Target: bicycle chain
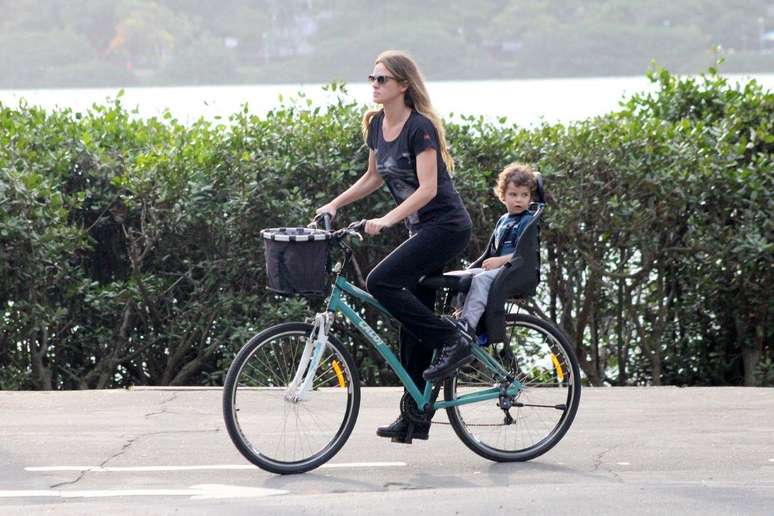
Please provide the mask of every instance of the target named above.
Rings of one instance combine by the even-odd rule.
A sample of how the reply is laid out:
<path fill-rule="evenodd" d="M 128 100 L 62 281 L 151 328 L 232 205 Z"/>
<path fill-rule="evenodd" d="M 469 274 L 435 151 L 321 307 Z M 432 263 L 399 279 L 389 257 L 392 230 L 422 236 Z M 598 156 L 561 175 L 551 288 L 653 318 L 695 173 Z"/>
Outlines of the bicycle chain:
<path fill-rule="evenodd" d="M 504 426 L 508 426 L 510 425 L 500 424 L 467 424 L 466 422 L 465 426 L 468 427 L 489 427 Z M 434 425 L 451 425 L 451 423 L 447 422 L 436 421 L 432 421 L 433 426 Z"/>
<path fill-rule="evenodd" d="M 510 426 L 513 422 L 509 423 L 491 424 L 465 424 L 465 426 L 470 427 L 493 427 L 506 426 Z M 444 425 L 451 425 L 451 422 L 433 422 L 433 424 Z M 438 393 L 434 391 L 434 395 L 431 403 L 434 403 Z M 518 395 L 513 398 L 518 398 Z"/>
<path fill-rule="evenodd" d="M 424 423 L 428 422 L 424 413 L 420 414 L 415 402 L 408 392 L 405 392 L 401 399 L 400 405 L 402 414 L 406 416 L 410 420 L 415 423 Z M 464 426 L 473 427 L 490 427 L 509 426 L 501 422 L 501 424 L 467 424 Z M 434 387 L 430 402 L 431 404 L 435 403 L 440 390 L 440 383 Z M 431 418 L 430 423 L 437 425 L 451 425 L 451 422 L 433 421 Z"/>

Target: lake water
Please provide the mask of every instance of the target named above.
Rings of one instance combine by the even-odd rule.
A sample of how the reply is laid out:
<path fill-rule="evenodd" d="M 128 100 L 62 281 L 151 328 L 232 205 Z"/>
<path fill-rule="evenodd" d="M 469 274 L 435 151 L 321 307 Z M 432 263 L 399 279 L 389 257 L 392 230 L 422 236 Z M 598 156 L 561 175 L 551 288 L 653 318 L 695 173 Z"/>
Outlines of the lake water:
<path fill-rule="evenodd" d="M 493 121 L 502 116 L 523 126 L 531 126 L 544 120 L 548 122 L 571 122 L 615 110 L 621 100 L 636 93 L 655 89 L 645 77 L 605 77 L 590 78 L 429 82 L 428 90 L 436 108 L 443 116 L 466 114 L 481 115 Z M 247 102 L 252 113 L 261 115 L 280 105 L 280 95 L 286 100 L 301 92 L 317 104 L 330 102 L 336 99 L 336 94 L 325 92 L 320 84 L 298 85 L 277 85 L 155 87 L 151 88 L 126 88 L 122 103 L 129 108 L 137 108 L 141 117 L 161 116 L 166 108 L 180 121 L 189 123 L 201 117 L 212 120 L 218 117 L 226 118 Z M 86 111 L 93 103 L 104 103 L 107 98 L 114 98 L 120 88 L 86 89 L 0 90 L 0 101 L 7 106 L 16 106 L 20 100 L 49 109 L 68 107 L 76 111 Z M 369 84 L 349 84 L 347 97 L 364 104 L 370 103 L 371 97 Z M 745 82 L 752 77 L 769 90 L 774 89 L 774 74 L 727 75 L 733 82 Z"/>

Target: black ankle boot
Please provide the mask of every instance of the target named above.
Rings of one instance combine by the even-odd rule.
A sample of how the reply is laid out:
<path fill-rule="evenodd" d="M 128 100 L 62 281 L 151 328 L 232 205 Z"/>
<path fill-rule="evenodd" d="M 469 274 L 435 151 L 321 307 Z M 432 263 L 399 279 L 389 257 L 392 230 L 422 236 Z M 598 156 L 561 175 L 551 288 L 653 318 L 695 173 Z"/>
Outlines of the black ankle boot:
<path fill-rule="evenodd" d="M 423 372 L 423 378 L 427 381 L 431 381 L 436 382 L 454 373 L 457 369 L 473 360 L 471 349 L 471 343 L 467 335 L 460 333 L 452 344 L 444 347 L 439 353 L 436 360 Z"/>
<path fill-rule="evenodd" d="M 409 427 L 409 423 L 401 414 L 390 426 L 379 427 L 376 432 L 378 436 L 382 437 L 395 439 L 403 441 L 407 438 Z M 416 439 L 427 440 L 429 436 L 430 423 L 425 424 L 416 424 L 414 425 L 412 438 Z"/>

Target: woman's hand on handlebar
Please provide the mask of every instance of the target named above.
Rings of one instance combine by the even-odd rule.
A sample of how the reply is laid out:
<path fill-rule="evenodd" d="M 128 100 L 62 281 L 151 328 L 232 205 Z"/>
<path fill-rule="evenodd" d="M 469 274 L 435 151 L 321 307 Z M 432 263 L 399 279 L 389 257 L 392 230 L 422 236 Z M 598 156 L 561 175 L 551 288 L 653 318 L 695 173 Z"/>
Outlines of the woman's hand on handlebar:
<path fill-rule="evenodd" d="M 322 215 L 320 214 L 326 213 L 330 214 L 332 218 L 336 218 L 335 217 L 337 211 L 337 208 L 333 203 L 329 203 L 317 209 L 315 213 L 317 215 Z"/>
<path fill-rule="evenodd" d="M 365 226 L 365 232 L 370 235 L 377 235 L 383 230 L 391 226 L 391 224 L 383 217 L 380 218 L 367 220 Z"/>

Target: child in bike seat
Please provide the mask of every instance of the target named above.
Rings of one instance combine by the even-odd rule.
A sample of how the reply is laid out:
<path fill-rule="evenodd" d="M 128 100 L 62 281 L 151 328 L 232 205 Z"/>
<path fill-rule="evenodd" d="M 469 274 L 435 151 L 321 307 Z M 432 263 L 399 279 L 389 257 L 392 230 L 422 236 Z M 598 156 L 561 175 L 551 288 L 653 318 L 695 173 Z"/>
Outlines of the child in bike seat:
<path fill-rule="evenodd" d="M 490 257 L 483 261 L 481 268 L 469 269 L 475 272 L 458 321 L 469 335 L 473 335 L 486 306 L 489 290 L 495 278 L 504 264 L 511 260 L 516 244 L 532 218 L 528 208 L 536 189 L 535 170 L 529 165 L 517 162 L 509 164 L 499 175 L 493 192 L 507 208 L 507 213 L 503 214 L 495 225 L 487 252 Z"/>
<path fill-rule="evenodd" d="M 494 192 L 507 209 L 507 213 L 503 214 L 495 226 L 486 255 L 490 256 L 481 263 L 482 267 L 468 270 L 475 273 L 460 315 L 454 323 L 464 336 L 466 342 L 456 341 L 444 347 L 429 368 L 422 375 L 427 380 L 436 382 L 452 373 L 471 356 L 470 343 L 475 340 L 475 330 L 485 310 L 490 288 L 500 270 L 512 257 L 518 240 L 533 218 L 528 208 L 537 188 L 536 171 L 527 164 L 515 162 L 507 166 L 499 175 Z"/>
<path fill-rule="evenodd" d="M 467 294 L 460 318 L 460 322 L 467 326 L 468 333 L 473 333 L 486 307 L 486 303 L 490 288 L 501 267 L 513 258 L 513 250 L 532 217 L 527 209 L 535 192 L 536 185 L 535 172 L 530 166 L 523 163 L 510 163 L 498 176 L 494 192 L 508 211 L 496 222 L 487 254 L 491 257 L 483 261 L 480 268 L 470 270 L 476 271 Z"/>

